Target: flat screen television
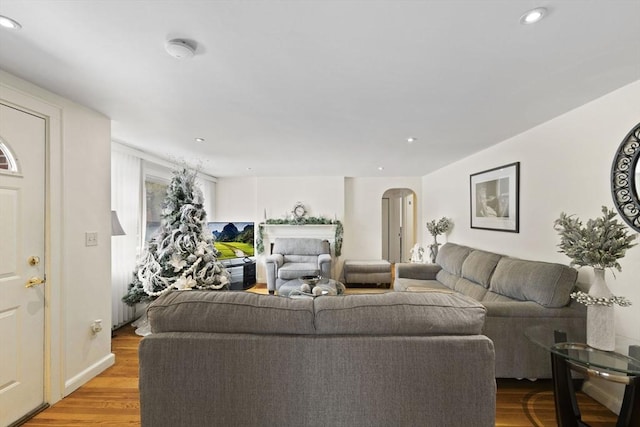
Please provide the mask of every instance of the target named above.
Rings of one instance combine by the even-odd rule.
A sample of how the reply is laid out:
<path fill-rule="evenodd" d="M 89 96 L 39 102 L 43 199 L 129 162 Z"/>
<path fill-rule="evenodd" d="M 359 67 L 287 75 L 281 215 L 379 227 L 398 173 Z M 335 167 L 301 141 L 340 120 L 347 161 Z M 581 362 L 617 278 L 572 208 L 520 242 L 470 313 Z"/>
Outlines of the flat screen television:
<path fill-rule="evenodd" d="M 220 260 L 250 257 L 254 256 L 254 222 L 242 222 L 236 221 L 234 222 L 209 222 L 208 227 L 212 234 L 215 240 L 214 245 L 220 254 L 218 258 Z"/>

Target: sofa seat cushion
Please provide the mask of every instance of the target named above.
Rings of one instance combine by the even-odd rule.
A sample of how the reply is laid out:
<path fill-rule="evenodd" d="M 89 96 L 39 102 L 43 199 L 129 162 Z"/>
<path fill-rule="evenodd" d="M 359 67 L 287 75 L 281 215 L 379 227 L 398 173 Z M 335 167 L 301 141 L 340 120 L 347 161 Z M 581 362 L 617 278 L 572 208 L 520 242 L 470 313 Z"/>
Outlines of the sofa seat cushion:
<path fill-rule="evenodd" d="M 478 284 L 488 289 L 490 283 L 490 279 L 498 263 L 502 256 L 494 253 L 477 250 L 473 250 L 464 261 L 462 268 L 462 277 Z"/>
<path fill-rule="evenodd" d="M 411 287 L 429 289 L 443 289 L 445 290 L 450 289 L 436 280 L 422 280 L 418 279 L 396 278 L 393 285 L 395 291 L 407 291 Z"/>
<path fill-rule="evenodd" d="M 487 310 L 487 317 L 527 318 L 560 318 L 564 319 L 569 318 L 584 319 L 586 315 L 586 306 L 573 302 L 568 307 L 558 308 L 547 308 L 531 301 L 519 301 L 515 302 L 499 301 L 484 301 L 483 304 Z"/>
<path fill-rule="evenodd" d="M 317 263 L 286 263 L 278 269 L 278 275 L 280 279 L 287 280 L 291 280 L 300 278 L 301 276 L 312 275 L 318 275 L 320 271 Z"/>
<path fill-rule="evenodd" d="M 568 304 L 571 292 L 575 285 L 577 277 L 577 270 L 560 264 L 524 260 L 502 257 L 499 262 L 491 279 L 490 290 L 495 293 L 519 300 L 527 301 L 533 301 L 545 307 L 562 307 Z"/>
<path fill-rule="evenodd" d="M 147 312 L 152 332 L 206 332 L 229 333 L 281 334 L 315 334 L 313 299 L 296 299 L 282 298 L 245 292 L 215 291 L 194 291 L 173 291 L 161 296 L 150 305 Z"/>
<path fill-rule="evenodd" d="M 320 334 L 370 335 L 471 335 L 480 334 L 484 325 L 485 309 L 480 303 L 462 295 L 448 292 L 390 292 L 390 293 L 371 295 L 353 295 L 341 297 L 320 297 L 315 299 L 316 331 Z"/>

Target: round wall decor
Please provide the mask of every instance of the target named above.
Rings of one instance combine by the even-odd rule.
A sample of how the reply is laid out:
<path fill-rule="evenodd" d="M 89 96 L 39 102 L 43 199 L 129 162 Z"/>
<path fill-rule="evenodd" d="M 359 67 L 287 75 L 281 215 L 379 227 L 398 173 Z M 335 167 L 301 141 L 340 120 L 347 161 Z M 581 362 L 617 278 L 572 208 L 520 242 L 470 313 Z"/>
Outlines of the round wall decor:
<path fill-rule="evenodd" d="M 630 131 L 620 144 L 613 161 L 611 173 L 611 188 L 613 201 L 616 208 L 621 216 L 627 223 L 632 228 L 636 231 L 640 232 L 640 123 Z"/>
<path fill-rule="evenodd" d="M 303 218 L 307 213 L 304 204 L 300 202 L 297 202 L 294 206 L 292 213 L 294 217 L 294 218 L 299 219 Z"/>

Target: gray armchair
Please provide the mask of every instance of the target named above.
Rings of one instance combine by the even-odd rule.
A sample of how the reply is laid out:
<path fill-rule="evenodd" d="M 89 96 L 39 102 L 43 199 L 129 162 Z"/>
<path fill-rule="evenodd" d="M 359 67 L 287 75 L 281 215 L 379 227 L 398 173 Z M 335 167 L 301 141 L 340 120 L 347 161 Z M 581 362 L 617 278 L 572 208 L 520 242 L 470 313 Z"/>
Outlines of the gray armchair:
<path fill-rule="evenodd" d="M 327 278 L 331 278 L 331 265 L 332 261 L 329 242 L 325 240 L 310 238 L 276 238 L 273 247 L 271 255 L 266 257 L 266 264 L 267 286 L 269 293 L 273 294 L 285 282 L 307 275 L 320 275 Z"/>

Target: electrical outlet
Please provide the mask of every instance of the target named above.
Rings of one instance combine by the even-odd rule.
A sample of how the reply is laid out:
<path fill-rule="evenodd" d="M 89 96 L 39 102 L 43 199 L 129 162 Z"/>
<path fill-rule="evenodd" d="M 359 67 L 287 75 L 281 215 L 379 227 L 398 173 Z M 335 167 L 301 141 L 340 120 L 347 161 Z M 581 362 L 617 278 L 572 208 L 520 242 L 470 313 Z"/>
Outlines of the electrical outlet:
<path fill-rule="evenodd" d="M 96 232 L 86 232 L 85 235 L 85 246 L 97 246 L 98 244 L 98 233 Z"/>
<path fill-rule="evenodd" d="M 91 330 L 93 334 L 96 334 L 102 331 L 103 327 L 102 326 L 102 320 L 100 319 L 98 319 L 91 323 Z"/>

